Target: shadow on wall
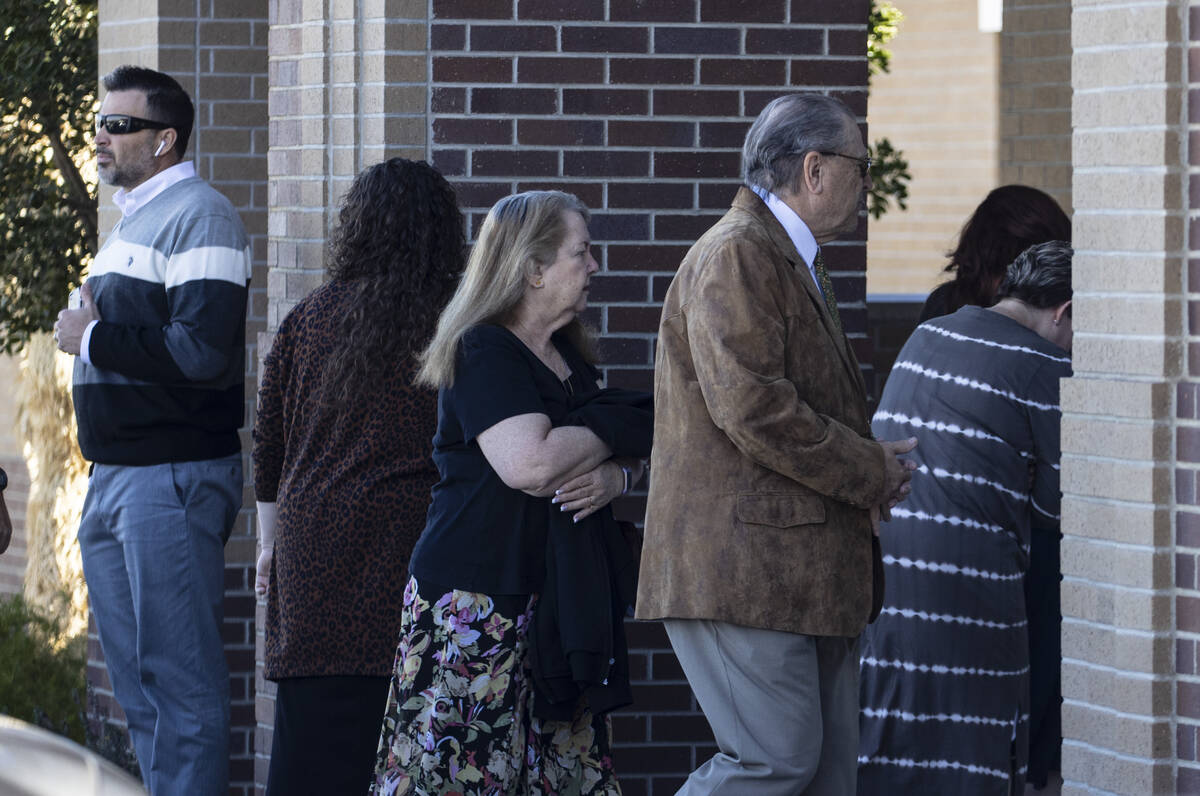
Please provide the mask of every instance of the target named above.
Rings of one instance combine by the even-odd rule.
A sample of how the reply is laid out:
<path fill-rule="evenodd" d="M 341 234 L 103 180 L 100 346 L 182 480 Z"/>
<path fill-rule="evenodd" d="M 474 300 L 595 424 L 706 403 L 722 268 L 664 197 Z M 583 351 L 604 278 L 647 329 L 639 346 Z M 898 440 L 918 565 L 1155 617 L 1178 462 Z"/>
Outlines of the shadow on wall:
<path fill-rule="evenodd" d="M 874 388 L 869 398 L 872 408 L 877 403 L 898 353 L 915 328 L 925 299 L 925 295 L 906 295 L 881 294 L 867 296 L 868 334 L 872 344 L 872 356 L 871 363 L 875 375 Z"/>

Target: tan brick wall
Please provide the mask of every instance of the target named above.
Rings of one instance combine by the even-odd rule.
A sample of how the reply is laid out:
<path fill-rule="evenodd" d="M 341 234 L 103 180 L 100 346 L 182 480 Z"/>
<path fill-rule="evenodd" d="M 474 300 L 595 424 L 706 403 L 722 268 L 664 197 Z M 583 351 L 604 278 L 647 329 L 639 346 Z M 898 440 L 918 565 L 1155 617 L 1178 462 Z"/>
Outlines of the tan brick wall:
<path fill-rule="evenodd" d="M 1179 482 L 1174 464 L 1184 420 L 1176 421 L 1186 351 L 1183 274 L 1187 209 L 1180 161 L 1185 134 L 1180 115 L 1183 36 L 1178 2 L 1127 3 L 1077 0 L 1073 11 L 1062 3 L 1006 3 L 1006 57 L 1023 55 L 1037 72 L 1013 65 L 1006 73 L 1003 174 L 1032 174 L 1044 180 L 1024 179 L 1054 194 L 1068 209 L 1074 196 L 1074 377 L 1063 383 L 1063 760 L 1064 793 L 1176 793 L 1177 713 L 1188 710 L 1176 689 L 1177 540 L 1173 507 Z M 1063 102 L 1070 102 L 1074 139 L 1059 132 Z M 1064 185 L 1059 164 L 1073 162 L 1073 183 Z M 1178 792 L 1192 792 L 1181 773 Z M 1063 67 L 1072 42 L 1071 69 Z M 1016 81 L 1019 74 L 1044 80 Z"/>
<path fill-rule="evenodd" d="M 868 119 L 871 139 L 889 138 L 909 162 L 912 178 L 907 211 L 892 210 L 869 224 L 867 288 L 869 293 L 925 294 L 944 279 L 945 253 L 955 245 L 959 230 L 978 202 L 997 184 L 999 144 L 999 34 L 979 31 L 976 3 L 957 0 L 905 0 L 897 4 L 905 15 L 898 35 L 889 46 L 893 53 L 891 73 L 872 76 Z"/>
<path fill-rule="evenodd" d="M 269 146 L 264 182 L 269 196 L 267 259 L 270 265 L 264 300 L 266 323 L 257 336 L 260 361 L 269 349 L 272 335 L 291 307 L 325 280 L 325 243 L 343 196 L 355 175 L 363 168 L 391 157 L 425 159 L 427 130 L 427 3 L 422 0 L 315 1 L 271 3 L 269 57 L 264 76 L 269 79 Z M 264 600 L 257 601 L 255 711 L 258 727 L 255 748 L 255 780 L 260 791 L 266 782 L 274 717 L 274 686 L 262 677 Z"/>
<path fill-rule="evenodd" d="M 1072 156 L 1071 117 L 1072 105 L 1071 0 L 1005 0 L 1000 62 L 1000 184 L 1023 183 L 1044 190 L 1056 199 L 1069 216 L 1072 212 Z"/>

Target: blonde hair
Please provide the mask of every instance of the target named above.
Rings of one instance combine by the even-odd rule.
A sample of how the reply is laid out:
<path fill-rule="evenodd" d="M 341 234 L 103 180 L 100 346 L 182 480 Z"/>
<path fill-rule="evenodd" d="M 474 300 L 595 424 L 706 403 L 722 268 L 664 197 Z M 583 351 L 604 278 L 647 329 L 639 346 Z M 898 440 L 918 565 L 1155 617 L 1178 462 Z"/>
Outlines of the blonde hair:
<path fill-rule="evenodd" d="M 524 296 L 527 281 L 536 277 L 539 269 L 553 263 L 566 234 L 565 211 L 579 212 L 586 223 L 589 217 L 588 208 L 574 195 L 558 191 L 528 191 L 503 198 L 491 208 L 482 226 L 457 289 L 439 318 L 435 334 L 419 358 L 421 366 L 416 378 L 417 383 L 437 388 L 453 385 L 458 346 L 465 332 L 481 323 L 503 324 Z M 589 335 L 577 317 L 561 330 L 581 354 L 591 363 L 592 357 Z"/>

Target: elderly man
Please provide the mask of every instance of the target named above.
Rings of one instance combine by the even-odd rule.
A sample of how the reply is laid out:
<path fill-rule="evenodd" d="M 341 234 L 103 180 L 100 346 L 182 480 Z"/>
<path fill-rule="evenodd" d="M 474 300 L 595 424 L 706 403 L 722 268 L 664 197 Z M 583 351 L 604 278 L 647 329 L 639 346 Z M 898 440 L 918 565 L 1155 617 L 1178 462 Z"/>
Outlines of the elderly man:
<path fill-rule="evenodd" d="M 907 491 L 911 465 L 897 456 L 911 450 L 917 441 L 877 442 L 871 438 L 864 385 L 854 353 L 843 332 L 820 245 L 856 229 L 870 162 L 854 116 L 843 103 L 822 95 L 798 94 L 778 98 L 764 109 L 748 133 L 743 152 L 743 186 L 727 214 L 690 249 L 667 293 L 660 326 L 655 381 L 656 425 L 637 617 L 664 620 L 668 635 L 717 739 L 719 752 L 690 776 L 680 794 L 782 795 L 854 793 L 858 706 L 858 637 L 882 600 L 876 523 Z"/>
<path fill-rule="evenodd" d="M 143 776 L 151 794 L 222 794 L 228 792 L 229 680 L 222 640 L 225 544 L 242 501 L 243 484 L 239 432 L 244 413 L 244 329 L 251 254 L 242 222 L 229 201 L 196 175 L 192 162 L 183 160 L 195 110 L 185 90 L 168 75 L 142 67 L 122 66 L 106 76 L 95 141 L 100 180 L 119 188 L 113 198 L 123 216 L 95 258 L 79 307 L 61 311 L 54 330 L 60 349 L 76 356 L 73 393 L 81 451 L 94 464 L 78 535 L 90 601 L 115 694 L 126 715 Z"/>

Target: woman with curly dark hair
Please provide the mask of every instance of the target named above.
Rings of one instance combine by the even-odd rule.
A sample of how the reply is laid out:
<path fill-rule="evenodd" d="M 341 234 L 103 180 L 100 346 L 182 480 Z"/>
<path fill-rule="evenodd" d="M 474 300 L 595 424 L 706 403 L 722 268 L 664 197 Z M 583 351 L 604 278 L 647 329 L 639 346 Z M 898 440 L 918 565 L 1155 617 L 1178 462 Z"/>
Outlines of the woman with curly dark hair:
<path fill-rule="evenodd" d="M 1054 199 L 1042 191 L 1026 185 L 1010 184 L 993 189 L 978 206 L 964 225 L 955 249 L 947 253 L 949 260 L 943 271 L 953 275 L 952 279 L 935 288 L 925 302 L 918 322 L 953 313 L 966 304 L 990 308 L 1010 263 L 1031 245 L 1055 240 L 1071 242 L 1071 221 Z"/>
<path fill-rule="evenodd" d="M 437 422 L 436 392 L 413 384 L 418 353 L 427 345 L 463 268 L 464 224 L 451 186 L 428 164 L 395 158 L 360 172 L 347 194 L 330 244 L 330 281 L 301 301 L 282 322 L 263 367 L 253 453 L 262 550 L 257 563 L 256 592 L 266 597 L 265 677 L 279 683 L 267 793 L 362 793 L 368 788 L 399 627 L 409 557 L 423 526 L 436 471 L 431 458 L 431 441 Z"/>

